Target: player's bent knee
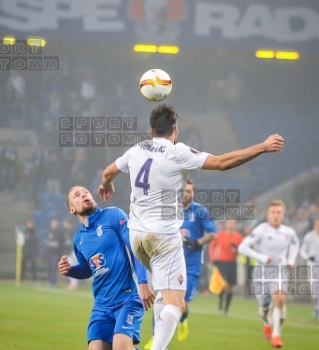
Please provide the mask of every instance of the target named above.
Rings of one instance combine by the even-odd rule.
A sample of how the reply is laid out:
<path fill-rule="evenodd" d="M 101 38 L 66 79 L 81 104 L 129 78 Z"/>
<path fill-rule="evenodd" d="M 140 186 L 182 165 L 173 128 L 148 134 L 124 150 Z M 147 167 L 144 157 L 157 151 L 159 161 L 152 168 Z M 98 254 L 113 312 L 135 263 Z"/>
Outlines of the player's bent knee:
<path fill-rule="evenodd" d="M 132 350 L 133 348 L 133 340 L 129 336 L 125 334 L 118 333 L 114 335 L 113 339 L 112 350 Z"/>
<path fill-rule="evenodd" d="M 161 292 L 163 299 L 165 305 L 173 305 L 177 307 L 183 312 L 185 311 L 185 300 L 184 302 L 185 295 L 185 291 L 169 290 L 162 290 Z"/>

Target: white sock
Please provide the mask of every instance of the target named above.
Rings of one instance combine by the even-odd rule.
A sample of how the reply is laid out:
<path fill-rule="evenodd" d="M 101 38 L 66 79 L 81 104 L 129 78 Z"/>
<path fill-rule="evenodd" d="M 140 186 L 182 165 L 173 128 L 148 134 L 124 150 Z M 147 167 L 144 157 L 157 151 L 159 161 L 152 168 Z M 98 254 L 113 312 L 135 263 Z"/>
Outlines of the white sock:
<path fill-rule="evenodd" d="M 173 305 L 165 305 L 162 311 L 156 321 L 155 325 L 154 336 L 154 340 L 152 345 L 151 350 L 165 350 L 173 336 L 177 325 L 179 321 L 182 314 L 181 310 L 177 307 Z"/>
<path fill-rule="evenodd" d="M 281 312 L 282 310 L 277 307 L 274 307 L 273 312 L 273 329 L 272 336 L 279 336 L 280 334 L 280 326 Z"/>
<path fill-rule="evenodd" d="M 281 308 L 280 311 L 280 333 L 282 332 L 283 326 L 284 321 L 286 317 L 286 305 L 284 305 L 282 310 Z"/>

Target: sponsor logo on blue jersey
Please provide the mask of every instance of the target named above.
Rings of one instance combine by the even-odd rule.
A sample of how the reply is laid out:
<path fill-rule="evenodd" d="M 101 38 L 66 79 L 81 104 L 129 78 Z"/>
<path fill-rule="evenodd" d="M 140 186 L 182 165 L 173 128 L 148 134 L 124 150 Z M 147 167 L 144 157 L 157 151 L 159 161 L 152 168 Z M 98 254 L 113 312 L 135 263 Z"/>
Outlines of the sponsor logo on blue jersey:
<path fill-rule="evenodd" d="M 109 268 L 103 266 L 107 265 L 106 264 L 106 259 L 105 259 L 103 254 L 102 253 L 98 253 L 91 257 L 89 261 L 90 265 L 92 268 L 94 272 L 93 271 L 93 276 L 95 277 L 99 275 L 103 274 L 109 271 Z"/>

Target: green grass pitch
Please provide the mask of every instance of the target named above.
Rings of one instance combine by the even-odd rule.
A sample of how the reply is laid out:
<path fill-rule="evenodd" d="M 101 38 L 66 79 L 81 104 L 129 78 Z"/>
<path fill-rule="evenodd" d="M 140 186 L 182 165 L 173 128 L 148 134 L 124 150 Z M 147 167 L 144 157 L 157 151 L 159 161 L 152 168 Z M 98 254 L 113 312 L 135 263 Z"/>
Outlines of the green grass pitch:
<path fill-rule="evenodd" d="M 29 350 L 87 350 L 86 339 L 86 329 L 92 304 L 92 297 L 90 287 L 82 284 L 77 291 L 69 291 L 63 285 L 53 289 L 48 289 L 45 285 L 36 287 L 29 283 L 24 283 L 17 287 L 14 282 L 6 281 L 0 281 L 0 349 Z M 257 350 L 270 349 L 270 343 L 262 335 L 262 323 L 258 316 L 256 300 L 234 297 L 229 316 L 224 316 L 217 311 L 217 296 L 207 296 L 197 295 L 191 305 L 191 312 L 188 320 L 190 331 L 189 337 L 184 343 L 178 343 L 175 335 L 168 349 L 173 350 Z M 311 318 L 312 308 L 310 303 L 301 304 L 289 302 L 287 306 L 288 311 L 282 337 L 285 349 L 294 350 L 312 350 L 319 349 L 319 321 Z M 142 341 L 139 347 L 143 348 L 151 334 L 151 312 L 146 312 L 142 327 Z"/>

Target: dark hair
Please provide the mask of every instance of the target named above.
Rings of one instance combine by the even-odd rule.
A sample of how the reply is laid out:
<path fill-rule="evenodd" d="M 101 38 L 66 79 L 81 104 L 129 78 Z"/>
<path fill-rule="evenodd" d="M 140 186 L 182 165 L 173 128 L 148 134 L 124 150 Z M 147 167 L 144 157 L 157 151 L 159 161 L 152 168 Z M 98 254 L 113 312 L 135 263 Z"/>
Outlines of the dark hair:
<path fill-rule="evenodd" d="M 194 187 L 194 183 L 192 179 L 188 178 L 186 182 L 186 184 L 191 185 Z"/>
<path fill-rule="evenodd" d="M 170 106 L 164 105 L 159 105 L 152 109 L 150 116 L 150 125 L 154 132 L 154 136 L 162 137 L 163 136 L 168 136 L 172 135 L 173 131 L 178 119 L 178 115 L 174 108 Z"/>

